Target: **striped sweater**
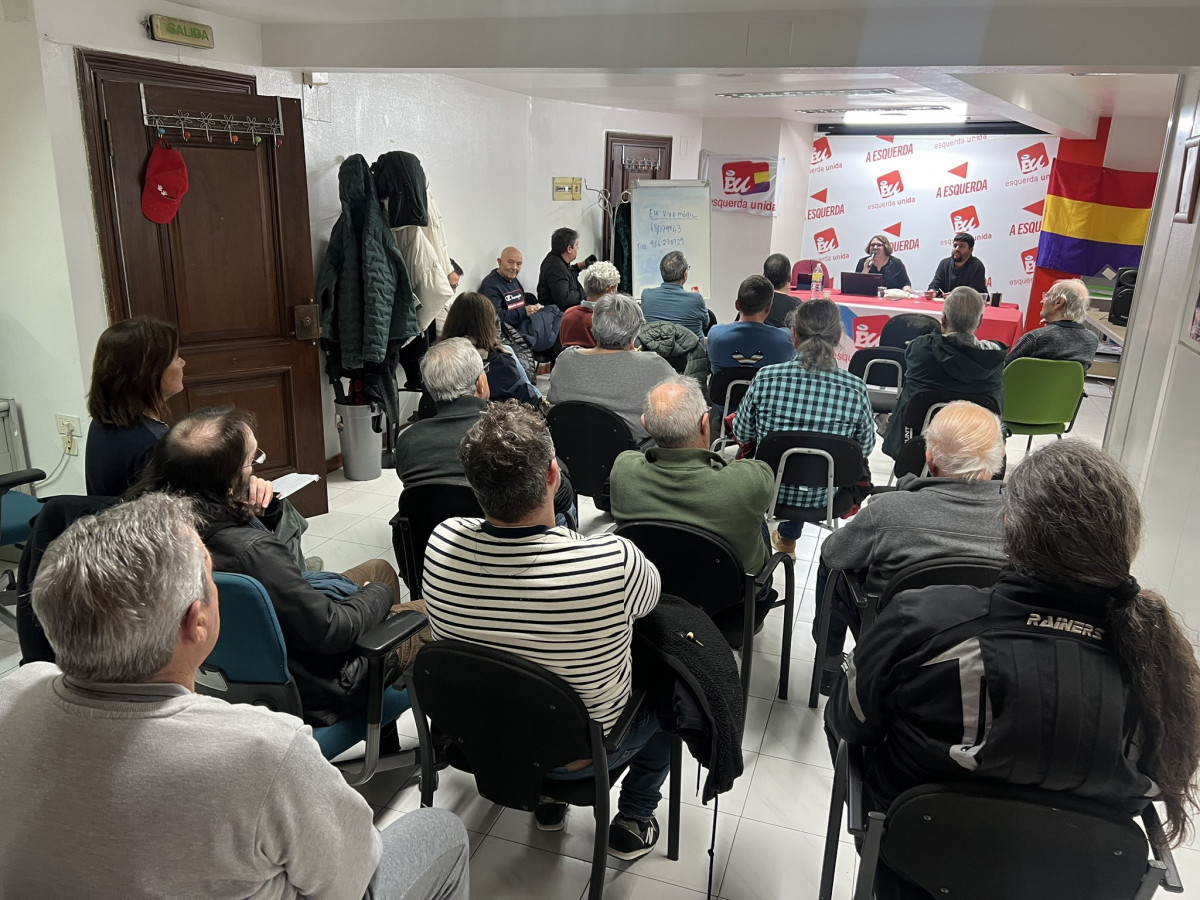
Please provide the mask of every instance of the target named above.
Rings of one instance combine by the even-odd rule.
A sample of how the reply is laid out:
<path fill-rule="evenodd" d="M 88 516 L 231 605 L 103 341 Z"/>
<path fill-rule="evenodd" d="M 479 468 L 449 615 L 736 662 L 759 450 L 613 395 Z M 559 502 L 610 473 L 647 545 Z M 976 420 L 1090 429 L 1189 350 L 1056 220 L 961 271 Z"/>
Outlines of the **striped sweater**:
<path fill-rule="evenodd" d="M 432 533 L 426 551 L 423 591 L 434 638 L 462 640 L 512 652 L 543 667 L 565 680 L 579 695 L 592 718 L 608 732 L 619 717 L 631 693 L 631 642 L 633 621 L 647 614 L 656 604 L 662 587 L 658 571 L 631 542 L 605 533 L 588 539 L 563 527 L 499 528 L 474 518 L 452 518 L 441 523 Z"/>

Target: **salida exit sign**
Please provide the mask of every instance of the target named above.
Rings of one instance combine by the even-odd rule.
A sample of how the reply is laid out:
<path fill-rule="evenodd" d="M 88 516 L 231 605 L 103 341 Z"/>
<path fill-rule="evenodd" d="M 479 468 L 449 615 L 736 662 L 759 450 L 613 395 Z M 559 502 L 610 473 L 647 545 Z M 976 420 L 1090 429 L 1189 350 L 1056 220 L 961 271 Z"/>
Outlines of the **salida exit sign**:
<path fill-rule="evenodd" d="M 150 36 L 155 40 L 174 43 L 198 48 L 209 49 L 214 48 L 213 29 L 209 25 L 158 15 L 151 15 L 147 23 Z"/>

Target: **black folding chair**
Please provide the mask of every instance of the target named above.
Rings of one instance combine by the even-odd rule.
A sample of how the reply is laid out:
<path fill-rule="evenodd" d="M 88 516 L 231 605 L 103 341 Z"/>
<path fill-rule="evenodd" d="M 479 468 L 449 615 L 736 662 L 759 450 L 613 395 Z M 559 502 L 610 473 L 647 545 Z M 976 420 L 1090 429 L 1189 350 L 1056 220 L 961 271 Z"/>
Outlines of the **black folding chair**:
<path fill-rule="evenodd" d="M 849 492 L 840 489 L 855 486 L 863 478 L 864 466 L 861 446 L 852 439 L 818 432 L 796 431 L 781 431 L 769 435 L 758 443 L 755 458 L 766 462 L 776 474 L 775 492 L 768 517 L 815 524 L 836 530 L 838 518 L 850 510 L 855 503 Z M 785 485 L 827 489 L 826 507 L 801 507 L 779 503 L 780 488 Z"/>
<path fill-rule="evenodd" d="M 740 648 L 743 701 L 748 699 L 752 664 L 757 592 L 772 581 L 775 570 L 782 564 L 785 578 L 784 597 L 770 606 L 784 608 L 784 625 L 778 697 L 786 700 L 794 611 L 794 569 L 788 556 L 779 552 L 772 555 L 763 571 L 756 575 L 744 571 L 733 548 L 723 537 L 691 525 L 654 521 L 623 523 L 614 533 L 633 542 L 657 568 L 662 580 L 662 591 L 682 598 L 705 611 L 719 628 L 733 647 Z"/>
<path fill-rule="evenodd" d="M 724 422 L 730 414 L 736 411 L 758 370 L 752 366 L 723 367 L 710 374 L 708 388 L 712 408 L 721 410 L 719 422 L 710 422 L 710 435 L 714 433 L 718 436 L 712 440 L 711 449 L 716 453 L 734 440 L 724 432 Z"/>
<path fill-rule="evenodd" d="M 929 315 L 917 313 L 902 313 L 890 318 L 881 331 L 880 338 L 880 346 L 904 349 L 910 341 L 923 334 L 941 331 L 941 323 L 934 317 Z"/>
<path fill-rule="evenodd" d="M 441 640 L 424 647 L 405 676 L 420 742 L 422 807 L 432 807 L 437 783 L 428 717 L 450 740 L 447 756 L 450 766 L 473 774 L 481 796 L 504 807 L 533 811 L 542 795 L 576 806 L 593 806 L 595 825 L 589 900 L 602 898 L 608 846 L 610 786 L 625 769 L 609 770 L 608 754 L 617 751 L 643 705 L 644 693 L 636 690 L 606 739 L 601 724 L 591 719 L 581 699 L 564 680 L 516 654 L 455 640 Z M 682 740 L 676 735 L 672 745 L 667 856 L 678 861 L 682 755 Z M 581 780 L 554 780 L 548 772 L 579 759 L 591 759 L 595 777 Z"/>
<path fill-rule="evenodd" d="M 881 346 L 874 348 L 863 348 L 856 351 L 851 357 L 848 369 L 849 373 L 863 380 L 867 388 L 874 414 L 889 413 L 893 411 L 903 385 L 903 379 L 906 368 L 905 355 L 902 349 Z"/>
<path fill-rule="evenodd" d="M 405 486 L 399 497 L 397 514 L 390 520 L 393 547 L 401 577 L 407 585 L 413 598 L 420 597 L 425 553 L 429 538 L 436 526 L 447 519 L 461 516 L 482 518 L 484 513 L 466 479 L 434 479 Z"/>
<path fill-rule="evenodd" d="M 894 873 L 931 896 L 991 900 L 1149 900 L 1160 886 L 1175 894 L 1184 890 L 1153 805 L 1148 805 L 1142 816 L 1144 831 L 1131 816 L 1113 808 L 1065 793 L 983 780 L 918 786 L 898 796 L 885 811 L 869 810 L 864 802 L 862 748 L 842 742 L 838 748 L 818 900 L 831 900 L 844 804 L 847 809 L 847 831 L 861 843 L 861 858 L 853 900 L 871 900 L 880 860 Z"/>
<path fill-rule="evenodd" d="M 565 401 L 552 407 L 547 417 L 547 422 L 558 457 L 567 464 L 576 493 L 596 498 L 607 495 L 607 484 L 613 463 L 619 453 L 639 447 L 627 422 L 614 412 L 600 405 L 583 401 Z"/>

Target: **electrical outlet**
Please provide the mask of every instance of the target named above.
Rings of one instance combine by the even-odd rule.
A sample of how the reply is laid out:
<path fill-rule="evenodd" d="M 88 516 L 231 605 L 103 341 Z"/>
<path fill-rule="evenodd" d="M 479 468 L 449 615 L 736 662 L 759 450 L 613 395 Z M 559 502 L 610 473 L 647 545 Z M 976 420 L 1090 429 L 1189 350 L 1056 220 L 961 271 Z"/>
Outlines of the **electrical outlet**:
<path fill-rule="evenodd" d="M 61 435 L 72 435 L 76 437 L 81 436 L 81 426 L 79 417 L 60 414 L 56 415 L 57 432 Z"/>
<path fill-rule="evenodd" d="M 64 454 L 70 456 L 78 456 L 79 452 L 79 444 L 77 436 L 72 433 L 61 434 L 62 445 Z"/>

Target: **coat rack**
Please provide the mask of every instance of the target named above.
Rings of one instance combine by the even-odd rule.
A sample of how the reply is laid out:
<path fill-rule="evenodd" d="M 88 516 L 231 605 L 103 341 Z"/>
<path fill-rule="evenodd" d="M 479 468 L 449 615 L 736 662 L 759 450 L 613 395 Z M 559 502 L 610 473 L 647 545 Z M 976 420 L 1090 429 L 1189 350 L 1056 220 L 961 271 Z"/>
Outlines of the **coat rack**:
<path fill-rule="evenodd" d="M 605 216 L 607 235 L 607 243 L 611 257 L 615 242 L 615 223 L 618 207 L 631 201 L 631 193 L 627 190 L 623 191 L 614 204 L 609 189 L 597 189 L 589 187 L 584 178 L 584 189 L 598 194 L 597 205 Z"/>
<path fill-rule="evenodd" d="M 238 143 L 241 136 L 249 137 L 255 145 L 259 144 L 264 136 L 274 138 L 276 145 L 281 146 L 285 132 L 280 98 L 276 97 L 277 117 L 269 118 L 264 122 L 259 122 L 255 117 L 241 118 L 228 115 L 216 116 L 209 113 L 192 113 L 178 110 L 173 114 L 159 114 L 148 108 L 144 84 L 139 83 L 144 125 L 156 129 L 160 136 L 168 130 L 179 130 L 184 141 L 190 140 L 193 132 L 203 133 L 208 142 L 212 142 L 214 134 L 226 136 L 231 143 Z"/>

